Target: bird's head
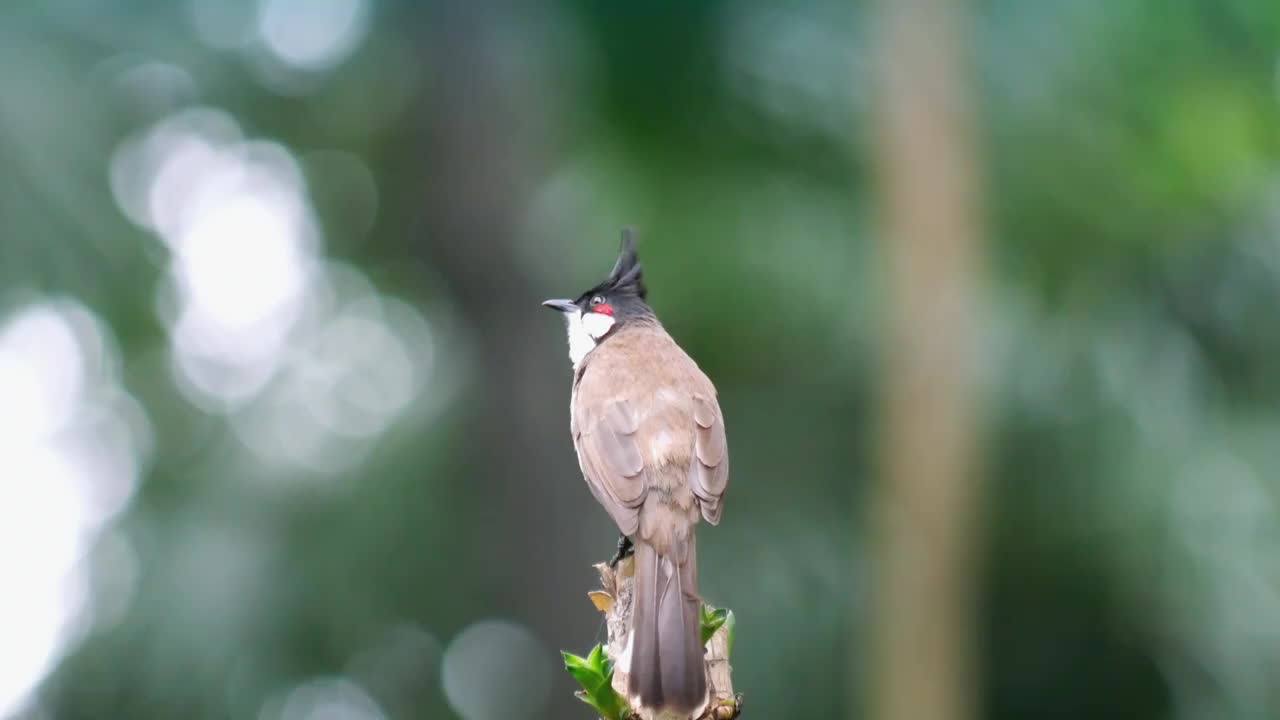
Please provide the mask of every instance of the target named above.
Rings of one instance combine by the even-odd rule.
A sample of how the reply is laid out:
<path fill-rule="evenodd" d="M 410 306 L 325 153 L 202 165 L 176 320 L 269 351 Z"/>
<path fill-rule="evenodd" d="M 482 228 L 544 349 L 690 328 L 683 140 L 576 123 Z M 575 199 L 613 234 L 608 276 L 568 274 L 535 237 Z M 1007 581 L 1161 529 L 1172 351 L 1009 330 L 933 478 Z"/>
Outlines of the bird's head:
<path fill-rule="evenodd" d="M 622 233 L 620 254 L 612 270 L 605 280 L 580 295 L 576 300 L 564 299 L 547 300 L 542 304 L 563 314 L 567 324 L 571 359 L 576 368 L 588 353 L 619 328 L 629 322 L 653 318 L 653 312 L 645 301 L 646 295 L 641 266 L 635 249 L 635 230 L 626 227 Z"/>

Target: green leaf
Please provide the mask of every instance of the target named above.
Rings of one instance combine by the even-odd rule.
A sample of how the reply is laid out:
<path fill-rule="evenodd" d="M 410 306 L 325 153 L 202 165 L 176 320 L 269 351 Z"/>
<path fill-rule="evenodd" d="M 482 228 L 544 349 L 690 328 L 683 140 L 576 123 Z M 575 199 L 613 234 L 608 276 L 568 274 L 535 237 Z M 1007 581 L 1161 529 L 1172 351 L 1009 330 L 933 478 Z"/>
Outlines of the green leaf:
<path fill-rule="evenodd" d="M 567 651 L 562 651 L 562 656 L 565 662 L 566 668 L 574 668 L 572 667 L 583 668 L 588 667 L 587 659 L 580 656 L 578 656 Z"/>
<path fill-rule="evenodd" d="M 729 615 L 729 611 L 722 609 L 718 609 L 708 605 L 704 605 L 702 609 L 701 618 L 701 641 L 705 645 L 720 627 L 724 625 Z"/>
<path fill-rule="evenodd" d="M 597 669 L 591 667 L 590 656 L 584 658 L 562 651 L 566 669 L 583 688 L 589 693 L 598 689 L 605 680 Z"/>
<path fill-rule="evenodd" d="M 601 644 L 597 644 L 588 656 L 587 661 L 590 667 L 608 680 L 611 680 L 613 673 L 613 666 L 612 661 L 604 652 Z"/>
<path fill-rule="evenodd" d="M 574 694 L 577 698 L 594 708 L 607 720 L 623 720 L 630 711 L 626 702 L 612 687 L 613 668 L 601 645 L 597 644 L 585 658 L 563 651 L 566 669 L 584 689 Z"/>
<path fill-rule="evenodd" d="M 608 718 L 608 720 L 617 720 L 609 715 L 608 708 L 601 705 L 596 698 L 583 691 L 576 691 L 574 694 L 576 698 L 592 707 L 603 717 Z"/>
<path fill-rule="evenodd" d="M 575 697 L 594 708 L 606 720 L 625 720 L 630 711 L 629 707 L 615 691 L 611 688 L 606 688 L 607 692 L 602 692 L 595 695 L 591 695 L 584 691 L 575 691 Z"/>
<path fill-rule="evenodd" d="M 603 661 L 604 655 L 602 645 L 598 642 L 589 654 L 587 659 L 589 666 L 593 669 L 598 671 L 602 675 L 606 674 Z"/>

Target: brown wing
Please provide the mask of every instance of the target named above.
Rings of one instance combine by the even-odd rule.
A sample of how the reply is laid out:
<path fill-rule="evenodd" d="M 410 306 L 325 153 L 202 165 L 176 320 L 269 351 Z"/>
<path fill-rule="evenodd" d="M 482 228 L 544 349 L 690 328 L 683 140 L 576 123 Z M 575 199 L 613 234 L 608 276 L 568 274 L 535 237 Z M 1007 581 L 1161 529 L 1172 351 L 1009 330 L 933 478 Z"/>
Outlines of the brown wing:
<path fill-rule="evenodd" d="M 644 474 L 644 462 L 636 435 L 639 425 L 634 409 L 626 399 L 607 400 L 598 407 L 581 406 L 573 419 L 574 440 L 582 471 L 593 494 L 613 519 L 623 534 L 633 535 L 638 527 L 638 512 L 648 490 Z"/>
<path fill-rule="evenodd" d="M 698 499 L 703 517 L 712 525 L 718 524 L 722 507 L 723 495 L 727 486 L 729 467 L 726 436 L 722 414 L 715 398 L 699 394 L 693 394 L 693 407 L 696 433 L 694 458 L 691 464 L 689 478 L 690 488 Z"/>

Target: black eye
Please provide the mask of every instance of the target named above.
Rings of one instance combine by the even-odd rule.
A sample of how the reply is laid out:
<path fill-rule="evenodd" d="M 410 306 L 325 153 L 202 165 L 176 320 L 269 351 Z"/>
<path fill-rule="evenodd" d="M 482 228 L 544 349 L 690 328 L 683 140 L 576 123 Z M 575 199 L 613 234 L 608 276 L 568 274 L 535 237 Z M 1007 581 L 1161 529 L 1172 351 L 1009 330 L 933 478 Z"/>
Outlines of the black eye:
<path fill-rule="evenodd" d="M 603 296 L 596 295 L 591 298 L 590 303 L 592 306 L 601 304 L 605 302 Z"/>

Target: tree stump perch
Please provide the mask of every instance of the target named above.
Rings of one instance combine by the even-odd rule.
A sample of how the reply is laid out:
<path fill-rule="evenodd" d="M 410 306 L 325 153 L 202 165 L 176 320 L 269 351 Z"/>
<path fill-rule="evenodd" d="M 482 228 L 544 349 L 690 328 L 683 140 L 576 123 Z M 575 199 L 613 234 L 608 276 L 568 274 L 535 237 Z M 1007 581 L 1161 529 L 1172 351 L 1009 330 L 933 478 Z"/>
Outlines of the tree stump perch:
<path fill-rule="evenodd" d="M 587 593 L 593 605 L 605 615 L 608 635 L 603 651 L 615 667 L 611 685 L 621 698 L 627 698 L 628 668 L 620 661 L 626 648 L 633 602 L 634 560 L 629 556 L 617 565 L 616 570 L 605 563 L 594 565 L 600 576 L 601 589 Z M 704 653 L 708 683 L 709 701 L 702 715 L 692 720 L 729 720 L 741 716 L 742 698 L 734 693 L 731 677 L 730 652 L 730 624 L 726 623 L 717 629 L 705 645 Z M 630 717 L 636 720 L 676 720 L 670 716 L 656 716 L 651 713 L 633 711 Z"/>

